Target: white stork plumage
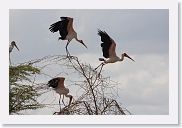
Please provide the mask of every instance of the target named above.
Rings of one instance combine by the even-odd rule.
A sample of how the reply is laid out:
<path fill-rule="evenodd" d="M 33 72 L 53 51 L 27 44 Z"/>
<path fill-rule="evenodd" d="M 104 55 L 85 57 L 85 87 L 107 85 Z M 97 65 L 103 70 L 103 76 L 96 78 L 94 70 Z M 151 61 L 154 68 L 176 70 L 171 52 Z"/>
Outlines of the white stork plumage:
<path fill-rule="evenodd" d="M 125 57 L 126 57 L 132 60 L 133 61 L 134 61 L 130 56 L 125 53 L 121 54 L 121 58 L 116 55 L 116 44 L 114 40 L 104 31 L 98 30 L 98 34 L 101 38 L 101 41 L 104 43 L 101 43 L 102 50 L 103 54 L 104 57 L 108 59 L 106 60 L 103 58 L 99 58 L 100 61 L 103 61 L 103 63 L 102 63 L 96 68 L 95 68 L 96 70 L 99 66 L 110 63 L 114 63 L 118 61 L 123 61 Z"/>
<path fill-rule="evenodd" d="M 71 40 L 74 39 L 78 42 L 85 46 L 87 49 L 87 47 L 83 42 L 83 41 L 78 39 L 77 36 L 77 34 L 73 28 L 73 18 L 67 17 L 60 17 L 61 19 L 62 20 L 55 23 L 54 23 L 50 26 L 49 30 L 54 33 L 55 32 L 59 31 L 59 33 L 61 37 L 58 38 L 58 40 L 67 40 L 66 51 L 67 49 L 67 47 Z"/>
<path fill-rule="evenodd" d="M 69 89 L 64 86 L 64 82 L 65 78 L 63 77 L 56 77 L 58 78 L 54 78 L 49 81 L 48 82 L 48 86 L 54 88 L 54 89 L 56 92 L 57 93 L 60 95 L 59 105 L 60 104 L 61 96 L 62 94 L 63 96 L 62 102 L 64 103 L 63 99 L 64 101 L 64 96 L 71 98 L 70 99 L 68 106 L 70 105 L 73 98 L 73 96 L 72 95 L 68 95 L 69 91 Z"/>

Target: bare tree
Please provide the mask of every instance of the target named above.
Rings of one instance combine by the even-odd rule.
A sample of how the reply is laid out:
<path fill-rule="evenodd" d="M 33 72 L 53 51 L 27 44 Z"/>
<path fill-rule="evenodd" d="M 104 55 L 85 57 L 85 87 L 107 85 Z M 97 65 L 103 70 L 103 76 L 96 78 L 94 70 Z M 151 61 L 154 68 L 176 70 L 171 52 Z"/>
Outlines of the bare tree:
<path fill-rule="evenodd" d="M 63 115 L 121 115 L 130 114 L 130 113 L 127 109 L 122 107 L 120 103 L 117 100 L 118 94 L 117 87 L 118 83 L 113 81 L 112 81 L 110 77 L 105 77 L 102 75 L 102 71 L 97 71 L 89 64 L 84 63 L 79 60 L 77 56 L 73 56 L 69 55 L 59 55 L 47 56 L 43 58 L 35 60 L 30 61 L 22 64 L 32 65 L 41 71 L 39 73 L 39 78 L 38 76 L 34 76 L 32 80 L 29 80 L 39 93 L 40 94 L 44 94 L 49 91 L 47 83 L 51 79 L 60 76 L 64 76 L 66 73 L 69 77 L 67 81 L 69 81 L 69 87 L 75 88 L 75 92 L 70 92 L 73 96 L 73 100 L 71 104 L 66 104 L 68 105 L 62 104 L 54 104 L 50 103 L 46 104 L 42 103 L 42 106 L 54 106 L 54 105 L 60 109 L 57 113 L 56 111 L 52 114 Z M 47 79 L 43 82 L 39 84 L 38 79 L 43 76 L 47 76 L 49 79 Z M 56 69 L 57 72 L 51 74 L 51 69 Z"/>
<path fill-rule="evenodd" d="M 119 84 L 113 81 L 112 81 L 110 77 L 105 77 L 103 76 L 101 71 L 96 71 L 91 65 L 83 63 L 75 56 L 71 56 L 70 54 L 66 56 L 64 56 L 58 55 L 46 57 L 42 59 L 35 61 L 36 63 L 38 62 L 42 64 L 39 68 L 43 70 L 53 65 L 60 70 L 60 73 L 59 73 L 54 76 L 50 76 L 53 78 L 63 74 L 67 73 L 72 77 L 69 82 L 73 85 L 77 87 L 79 91 L 78 95 L 74 97 L 74 101 L 69 105 L 65 106 L 66 105 L 62 105 L 59 112 L 55 112 L 54 114 L 70 114 L 75 115 L 73 114 L 80 115 L 121 115 L 130 114 L 130 112 L 125 108 L 121 107 L 121 105 L 116 99 L 116 97 L 118 97 L 117 87 L 115 87 Z M 76 80 L 72 80 L 73 76 L 75 77 L 78 76 Z M 63 71 L 67 70 L 64 73 L 61 69 L 66 69 Z"/>

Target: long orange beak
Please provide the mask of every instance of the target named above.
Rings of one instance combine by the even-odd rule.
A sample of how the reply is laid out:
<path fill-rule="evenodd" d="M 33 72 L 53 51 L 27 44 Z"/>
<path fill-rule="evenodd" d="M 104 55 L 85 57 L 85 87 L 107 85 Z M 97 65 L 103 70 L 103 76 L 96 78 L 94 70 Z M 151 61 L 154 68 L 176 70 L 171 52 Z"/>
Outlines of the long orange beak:
<path fill-rule="evenodd" d="M 134 61 L 130 56 L 125 53 L 125 57 L 126 57 L 132 60 L 133 61 Z"/>

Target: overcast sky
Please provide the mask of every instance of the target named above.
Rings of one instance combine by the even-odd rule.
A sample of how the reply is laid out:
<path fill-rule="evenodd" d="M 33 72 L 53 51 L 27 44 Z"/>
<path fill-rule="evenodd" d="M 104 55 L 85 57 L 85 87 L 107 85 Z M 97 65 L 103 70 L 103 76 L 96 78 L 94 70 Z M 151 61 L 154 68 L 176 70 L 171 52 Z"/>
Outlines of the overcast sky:
<path fill-rule="evenodd" d="M 130 111 L 134 114 L 169 114 L 169 80 L 168 71 L 169 65 L 168 60 L 169 46 L 169 31 L 168 10 L 159 10 L 155 9 L 151 10 L 121 10 L 114 9 L 116 10 L 10 10 L 9 16 L 10 20 L 9 25 L 9 41 L 15 40 L 21 52 L 18 52 L 15 48 L 10 56 L 14 64 L 23 62 L 34 59 L 41 58 L 48 55 L 65 55 L 65 47 L 66 41 L 58 41 L 59 33 L 51 33 L 48 29 L 52 23 L 57 22 L 61 16 L 68 16 L 74 18 L 74 28 L 78 34 L 78 38 L 82 39 L 89 49 L 87 49 L 73 40 L 69 46 L 70 53 L 77 56 L 84 62 L 90 63 L 90 64 L 96 67 L 99 63 L 98 58 L 103 56 L 100 45 L 100 38 L 97 34 L 97 28 L 106 31 L 115 41 L 117 45 L 116 51 L 119 57 L 123 51 L 127 53 L 137 62 L 133 62 L 127 59 L 122 62 L 118 62 L 114 64 L 109 64 L 104 67 L 103 73 L 108 76 L 111 76 L 112 79 L 121 83 L 121 86 L 119 92 L 119 101 Z"/>

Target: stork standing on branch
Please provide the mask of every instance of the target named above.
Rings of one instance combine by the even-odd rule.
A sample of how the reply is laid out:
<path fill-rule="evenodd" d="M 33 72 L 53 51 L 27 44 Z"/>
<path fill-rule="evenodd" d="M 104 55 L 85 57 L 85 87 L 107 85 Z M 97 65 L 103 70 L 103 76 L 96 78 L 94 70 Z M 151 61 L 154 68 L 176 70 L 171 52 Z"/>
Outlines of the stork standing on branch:
<path fill-rule="evenodd" d="M 12 41 L 10 45 L 9 46 L 9 61 L 11 65 L 10 53 L 12 52 L 12 51 L 15 46 L 19 52 L 19 49 L 16 44 L 15 41 Z"/>
<path fill-rule="evenodd" d="M 103 61 L 103 63 L 101 63 L 96 69 L 95 67 L 95 71 L 98 67 L 102 66 L 100 72 L 102 69 L 103 65 L 110 63 L 114 63 L 118 61 L 123 61 L 125 57 L 126 57 L 132 60 L 133 61 L 134 61 L 130 56 L 125 53 L 121 54 L 121 58 L 116 55 L 116 44 L 114 40 L 104 31 L 98 30 L 98 35 L 101 37 L 101 41 L 104 43 L 101 43 L 102 50 L 103 54 L 104 57 L 108 59 L 106 60 L 103 58 L 99 58 L 100 61 Z"/>
<path fill-rule="evenodd" d="M 67 40 L 66 49 L 66 50 L 68 54 L 68 50 L 67 48 L 71 40 L 75 38 L 75 40 L 83 45 L 87 48 L 87 47 L 83 42 L 83 41 L 78 39 L 77 36 L 77 34 L 73 28 L 73 18 L 67 17 L 60 17 L 61 19 L 62 20 L 52 24 L 49 29 L 50 29 L 50 31 L 54 33 L 55 32 L 59 31 L 59 33 L 61 37 L 58 38 L 58 40 Z"/>
<path fill-rule="evenodd" d="M 73 98 L 73 96 L 72 95 L 68 95 L 69 91 L 69 89 L 64 86 L 64 82 L 65 78 L 63 77 L 56 77 L 58 78 L 54 78 L 49 81 L 48 82 L 48 86 L 54 88 L 54 89 L 56 92 L 57 93 L 60 95 L 59 103 L 60 105 L 61 95 L 63 95 L 63 98 L 62 101 L 64 105 L 64 96 L 69 97 L 70 98 L 68 106 L 70 105 Z"/>

